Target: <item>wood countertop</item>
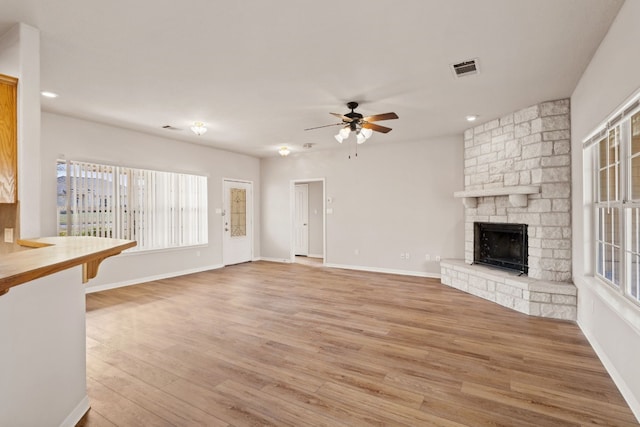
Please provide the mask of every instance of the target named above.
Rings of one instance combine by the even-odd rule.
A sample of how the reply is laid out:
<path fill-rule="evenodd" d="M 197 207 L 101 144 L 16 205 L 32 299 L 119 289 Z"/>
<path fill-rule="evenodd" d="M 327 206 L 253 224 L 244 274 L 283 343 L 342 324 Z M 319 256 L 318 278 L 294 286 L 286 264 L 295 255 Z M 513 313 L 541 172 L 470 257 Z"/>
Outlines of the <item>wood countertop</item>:
<path fill-rule="evenodd" d="M 136 242 L 130 240 L 90 237 L 48 237 L 18 241 L 19 245 L 29 249 L 13 252 L 0 257 L 0 295 L 4 294 L 12 287 L 79 265 L 83 265 L 83 284 L 97 275 L 99 264 L 108 257 L 120 254 L 124 250 L 136 246 Z"/>

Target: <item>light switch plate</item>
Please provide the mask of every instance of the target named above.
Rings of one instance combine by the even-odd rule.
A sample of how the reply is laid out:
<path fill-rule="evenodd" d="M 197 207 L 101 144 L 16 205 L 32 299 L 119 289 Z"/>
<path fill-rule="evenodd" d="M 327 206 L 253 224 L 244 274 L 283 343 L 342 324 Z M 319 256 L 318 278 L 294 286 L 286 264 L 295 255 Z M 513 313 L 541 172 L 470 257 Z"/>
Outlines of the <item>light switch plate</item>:
<path fill-rule="evenodd" d="M 14 229 L 12 228 L 5 228 L 4 231 L 4 242 L 7 243 L 13 243 L 14 239 L 13 233 Z"/>

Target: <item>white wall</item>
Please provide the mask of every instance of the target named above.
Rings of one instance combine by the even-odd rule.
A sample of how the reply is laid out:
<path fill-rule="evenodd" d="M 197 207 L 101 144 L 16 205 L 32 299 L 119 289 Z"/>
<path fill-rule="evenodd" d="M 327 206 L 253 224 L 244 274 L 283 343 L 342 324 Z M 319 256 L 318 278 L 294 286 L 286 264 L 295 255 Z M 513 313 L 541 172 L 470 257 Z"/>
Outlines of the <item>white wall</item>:
<path fill-rule="evenodd" d="M 637 362 L 637 356 L 640 352 L 640 308 L 634 306 L 609 288 L 592 278 L 593 268 L 591 260 L 594 241 L 591 211 L 589 207 L 591 200 L 591 175 L 588 159 L 583 159 L 582 141 L 619 106 L 640 87 L 640 56 L 637 51 L 640 38 L 640 1 L 628 0 L 624 4 L 606 36 L 581 78 L 572 96 L 572 132 L 573 256 L 573 279 L 578 288 L 578 323 L 603 362 L 637 417 L 640 417 L 640 366 Z"/>
<path fill-rule="evenodd" d="M 90 406 L 86 392 L 85 347 L 85 307 L 84 290 L 81 280 L 81 271 L 78 267 L 13 288 L 0 299 L 0 426 L 73 426 Z M 19 23 L 0 37 L 0 73 L 18 77 L 18 186 L 19 190 L 21 233 L 33 236 L 40 235 L 40 97 L 39 30 Z"/>
<path fill-rule="evenodd" d="M 222 206 L 222 178 L 231 178 L 254 181 L 254 207 L 255 213 L 254 236 L 254 256 L 260 257 L 260 189 L 259 176 L 260 164 L 257 158 L 149 135 L 124 129 L 70 117 L 43 112 L 42 119 L 42 222 L 43 235 L 56 235 L 56 159 L 61 158 L 160 170 L 208 175 L 209 213 L 209 244 L 205 247 L 187 248 L 136 254 L 126 254 L 105 260 L 101 266 L 99 275 L 89 283 L 89 287 L 100 289 L 123 283 L 137 283 L 157 277 L 167 277 L 184 273 L 220 267 L 222 263 L 222 217 L 214 211 Z"/>
<path fill-rule="evenodd" d="M 39 30 L 21 23 L 15 26 L 8 32 L 0 36 L 0 73 L 19 78 L 18 89 L 18 196 L 21 205 L 20 214 L 20 230 L 21 236 L 40 236 L 40 165 L 39 161 L 40 149 L 40 56 Z"/>
<path fill-rule="evenodd" d="M 324 227 L 323 226 L 323 183 L 319 181 L 308 183 L 309 215 L 309 255 L 314 256 L 322 256 L 324 251 L 323 244 Z"/>
<path fill-rule="evenodd" d="M 86 391 L 86 364 L 85 295 L 80 266 L 12 288 L 0 298 L 0 392 L 0 426 L 73 426 L 90 407 Z"/>
<path fill-rule="evenodd" d="M 463 207 L 460 201 L 453 198 L 453 192 L 463 189 L 463 144 L 461 136 L 401 144 L 380 142 L 359 147 L 358 157 L 349 159 L 347 147 L 342 146 L 335 150 L 300 154 L 287 157 L 262 159 L 261 168 L 262 202 L 262 256 L 271 259 L 288 260 L 291 228 L 290 201 L 290 181 L 325 177 L 326 195 L 333 202 L 325 206 L 334 212 L 327 215 L 326 234 L 326 263 L 330 265 L 440 277 L 439 263 L 425 261 L 425 254 L 439 255 L 445 258 L 462 258 L 464 249 Z M 412 257 L 408 260 L 401 260 L 400 252 L 408 252 Z"/>

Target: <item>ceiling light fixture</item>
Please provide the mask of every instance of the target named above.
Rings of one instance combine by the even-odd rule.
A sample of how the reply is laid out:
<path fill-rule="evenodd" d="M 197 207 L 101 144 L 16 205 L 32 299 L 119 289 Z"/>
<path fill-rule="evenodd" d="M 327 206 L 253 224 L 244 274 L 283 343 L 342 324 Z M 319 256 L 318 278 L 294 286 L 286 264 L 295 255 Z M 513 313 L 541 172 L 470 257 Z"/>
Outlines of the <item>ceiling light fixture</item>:
<path fill-rule="evenodd" d="M 335 135 L 335 139 L 340 143 L 341 143 L 350 136 L 350 127 L 348 126 L 343 127 L 345 128 L 340 129 L 340 131 Z"/>
<path fill-rule="evenodd" d="M 279 151 L 278 151 L 281 156 L 284 157 L 288 156 L 290 154 L 290 150 L 287 146 L 284 146 L 280 147 Z"/>
<path fill-rule="evenodd" d="M 476 115 L 468 115 L 464 118 L 469 122 L 472 122 L 476 120 L 478 116 Z"/>
<path fill-rule="evenodd" d="M 41 95 L 47 98 L 57 98 L 59 95 L 56 93 L 48 91 L 41 91 Z"/>
<path fill-rule="evenodd" d="M 348 138 L 352 130 L 355 132 L 358 145 L 363 143 L 372 136 L 373 132 L 371 129 L 363 128 L 352 122 L 349 125 L 342 128 L 334 138 L 340 143 L 341 143 Z"/>
<path fill-rule="evenodd" d="M 194 122 L 193 126 L 190 128 L 195 134 L 199 136 L 204 134 L 207 130 L 207 128 L 204 124 L 203 122 Z"/>

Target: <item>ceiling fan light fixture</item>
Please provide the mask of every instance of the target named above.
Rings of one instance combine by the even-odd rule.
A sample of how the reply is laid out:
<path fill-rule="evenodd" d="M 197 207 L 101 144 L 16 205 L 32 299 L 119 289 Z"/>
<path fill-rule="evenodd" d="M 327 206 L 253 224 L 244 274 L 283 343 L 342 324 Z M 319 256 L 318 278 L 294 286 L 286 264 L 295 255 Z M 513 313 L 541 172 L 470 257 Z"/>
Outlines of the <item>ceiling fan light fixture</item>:
<path fill-rule="evenodd" d="M 194 134 L 198 135 L 198 136 L 202 135 L 207 132 L 207 127 L 205 126 L 203 122 L 194 122 L 193 126 L 190 128 Z"/>
<path fill-rule="evenodd" d="M 278 151 L 281 156 L 284 157 L 288 156 L 289 155 L 291 151 L 290 150 L 287 146 L 281 146 Z"/>
<path fill-rule="evenodd" d="M 363 136 L 367 139 L 368 139 L 372 136 L 373 132 L 373 130 L 367 128 L 363 128 L 361 131 L 361 133 L 365 135 Z"/>
<path fill-rule="evenodd" d="M 350 130 L 349 126 L 346 126 L 339 131 L 339 135 L 341 136 L 343 140 L 348 138 L 350 134 Z"/>
<path fill-rule="evenodd" d="M 367 139 L 363 132 L 358 132 L 357 137 L 357 143 L 360 144 L 364 143 L 366 140 Z"/>

